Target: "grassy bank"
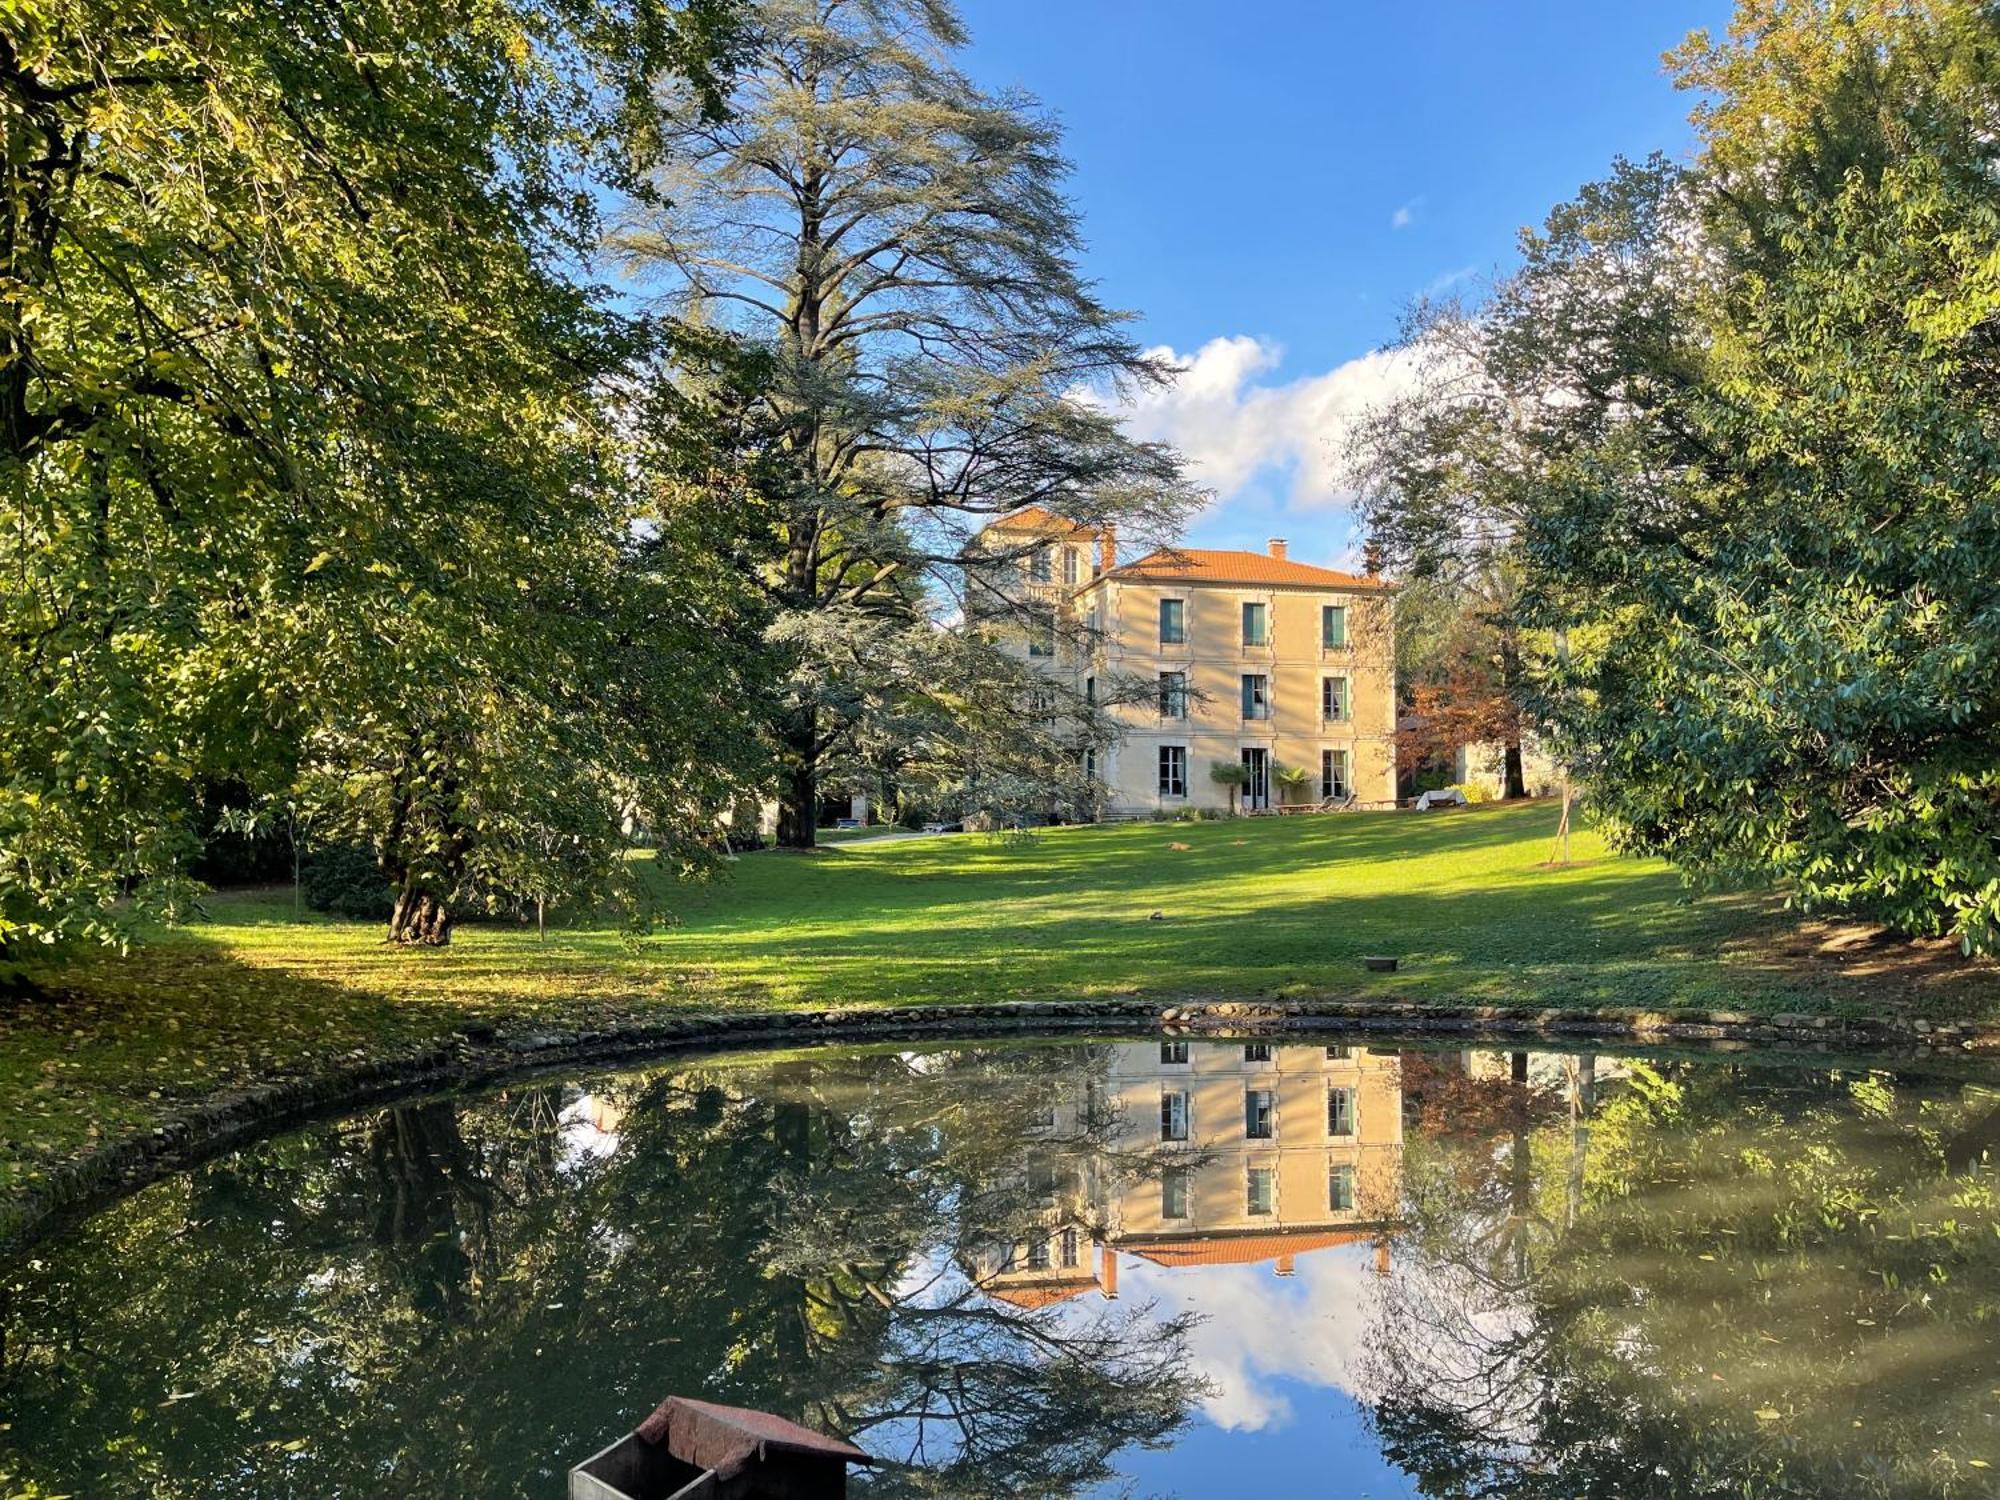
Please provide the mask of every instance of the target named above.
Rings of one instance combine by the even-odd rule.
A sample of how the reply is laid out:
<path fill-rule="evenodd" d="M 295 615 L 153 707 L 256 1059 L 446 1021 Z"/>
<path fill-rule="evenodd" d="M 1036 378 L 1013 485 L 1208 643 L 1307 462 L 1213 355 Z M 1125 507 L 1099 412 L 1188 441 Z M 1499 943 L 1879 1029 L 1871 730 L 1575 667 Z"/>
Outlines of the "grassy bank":
<path fill-rule="evenodd" d="M 1694 1007 L 1868 1013 L 1899 1008 L 1950 1019 L 2000 1015 L 1993 971 L 1872 950 L 1830 956 L 1759 902 L 1688 899 L 1663 865 L 1611 857 L 1591 834 L 1577 836 L 1569 869 L 1546 869 L 1556 811 L 1545 805 L 1420 816 L 1389 814 L 1048 830 L 1016 842 L 972 834 L 744 857 L 718 883 L 676 893 L 679 925 L 636 942 L 612 928 L 555 929 L 545 944 L 520 927 L 467 926 L 444 952 L 386 948 L 373 925 L 293 916 L 289 891 L 215 895 L 202 922 L 150 940 L 128 957 L 94 954 L 39 975 L 49 997 L 0 1009 L 0 1194 L 105 1136 L 144 1128 L 181 1104 L 237 1083 L 296 1074 L 439 1037 L 472 1020 L 514 1026 L 594 1024 L 674 1010 L 839 1004 L 968 1002 L 1136 993 L 1240 998 L 1320 994 L 1574 1006 Z M 1362 956 L 1397 954 L 1400 973 L 1365 974 Z"/>

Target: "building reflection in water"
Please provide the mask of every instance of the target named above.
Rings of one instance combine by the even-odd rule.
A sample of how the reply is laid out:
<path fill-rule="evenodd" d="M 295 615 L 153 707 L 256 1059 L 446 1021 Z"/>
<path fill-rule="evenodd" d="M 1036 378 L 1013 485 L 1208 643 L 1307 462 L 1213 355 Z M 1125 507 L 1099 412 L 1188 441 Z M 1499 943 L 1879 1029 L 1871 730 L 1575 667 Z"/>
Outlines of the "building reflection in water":
<path fill-rule="evenodd" d="M 1267 1265 L 1275 1276 L 1293 1276 L 1299 1257 L 1339 1246 L 1371 1245 L 1376 1270 L 1388 1271 L 1400 1192 L 1403 1131 L 1399 1056 L 1360 1046 L 1166 1039 L 1110 1044 L 1034 1122 L 1020 1157 L 1025 1190 L 1037 1210 L 1022 1240 L 979 1247 L 970 1270 L 989 1295 L 1023 1307 L 1038 1307 L 1090 1294 L 1117 1297 L 1121 1255 L 1166 1268 Z"/>

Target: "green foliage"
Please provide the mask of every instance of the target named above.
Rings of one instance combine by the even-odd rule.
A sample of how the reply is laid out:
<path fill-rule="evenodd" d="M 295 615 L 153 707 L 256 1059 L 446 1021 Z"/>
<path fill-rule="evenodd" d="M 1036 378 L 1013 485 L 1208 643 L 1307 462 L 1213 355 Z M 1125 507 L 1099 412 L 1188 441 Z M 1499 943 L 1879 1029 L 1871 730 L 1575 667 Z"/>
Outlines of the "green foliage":
<path fill-rule="evenodd" d="M 1690 166 L 1624 163 L 1524 240 L 1524 265 L 1476 313 L 1432 312 L 1418 330 L 1441 364 L 1396 473 L 1450 479 L 1425 493 L 1476 495 L 1507 555 L 1526 570 L 1521 617 L 1569 642 L 1530 664 L 1535 706 L 1555 731 L 1556 749 L 1590 775 L 1592 809 L 1622 847 L 1663 853 L 1698 880 L 1776 882 L 1806 906 L 1863 911 L 1914 933 L 1953 935 L 1971 950 L 2000 947 L 2000 632 L 1994 629 L 1991 580 L 2000 568 L 2000 369 L 1991 344 L 2000 299 L 1993 116 L 2000 76 L 1989 8 L 1962 0 L 1862 6 L 1746 0 L 1727 39 L 1693 38 L 1675 59 L 1683 84 L 1700 92 L 1701 157 Z"/>
<path fill-rule="evenodd" d="M 647 350 L 652 335 L 604 312 L 570 273 L 595 240 L 593 189 L 639 179 L 652 145 L 633 129 L 661 70 L 679 70 L 695 98 L 715 103 L 710 53 L 726 39 L 721 0 L 469 0 L 443 6 L 361 0 L 332 25 L 314 8 L 218 1 L 31 0 L 0 17 L 0 108 L 7 116 L 0 210 L 0 429 L 0 947 L 119 935 L 118 902 L 131 893 L 135 914 L 184 912 L 198 840 L 190 788 L 203 779 L 234 780 L 343 836 L 367 836 L 429 901 L 450 900 L 486 854 L 489 880 L 518 858 L 527 822 L 575 828 L 594 768 L 549 753 L 560 737 L 685 685 L 641 695 L 606 679 L 652 625 L 662 583 L 625 614 L 633 475 L 653 460 L 605 401 L 606 380 Z M 492 806 L 501 777 L 565 769 L 537 808 Z M 585 841 L 604 851 L 592 807 Z"/>
<path fill-rule="evenodd" d="M 766 728 L 783 770 L 780 843 L 810 846 L 819 780 L 846 777 L 1009 817 L 1053 804 L 1075 814 L 1089 798 L 1080 752 L 1107 737 L 1107 723 L 1074 686 L 1041 675 L 1050 710 L 1032 711 L 1027 678 L 988 631 L 950 628 L 963 620 L 1048 632 L 1046 611 L 1016 588 L 1025 548 L 971 546 L 986 523 L 1031 502 L 1084 525 L 1112 524 L 1137 537 L 1168 538 L 1200 498 L 1171 449 L 1125 437 L 1106 402 L 1076 396 L 1166 380 L 1170 372 L 1131 341 L 1078 267 L 1082 244 L 1056 125 L 1024 97 L 984 92 L 955 65 L 965 28 L 944 0 L 825 5 L 812 0 L 757 0 L 726 123 L 706 119 L 695 96 L 669 91 L 662 128 L 675 155 L 657 181 L 662 200 L 630 213 L 616 243 L 637 271 L 657 277 L 672 300 L 770 351 L 772 378 L 744 407 L 778 554 L 760 574 L 776 616 L 769 638 L 786 667 L 781 693 L 767 702 Z"/>
<path fill-rule="evenodd" d="M 386 921 L 393 905 L 393 893 L 373 850 L 362 845 L 334 844 L 314 851 L 302 864 L 302 885 L 305 904 L 316 911 L 367 921 Z"/>

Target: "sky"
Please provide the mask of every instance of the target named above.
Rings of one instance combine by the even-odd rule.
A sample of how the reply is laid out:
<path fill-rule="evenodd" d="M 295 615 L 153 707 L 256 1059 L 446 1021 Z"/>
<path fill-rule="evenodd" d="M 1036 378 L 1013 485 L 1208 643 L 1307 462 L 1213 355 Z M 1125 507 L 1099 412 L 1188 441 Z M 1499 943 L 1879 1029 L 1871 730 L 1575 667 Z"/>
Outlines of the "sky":
<path fill-rule="evenodd" d="M 962 64 L 983 86 L 1030 91 L 1062 121 L 1088 247 L 1084 265 L 1109 303 L 1136 311 L 1135 337 L 1187 367 L 1173 391 L 1147 397 L 1127 414 L 1133 433 L 1177 443 L 1218 498 L 1188 531 L 1189 545 L 1262 549 L 1270 535 L 1287 536 L 1295 559 L 1351 565 L 1359 555 L 1334 463 L 1343 419 L 1393 390 L 1406 366 L 1387 352 L 1403 310 L 1423 292 L 1468 287 L 1512 263 L 1517 235 L 1622 156 L 1690 153 L 1689 96 L 1674 89 L 1660 56 L 1694 28 L 1724 29 L 1731 7 L 1720 0 L 1025 0 L 960 0 L 974 40 Z"/>

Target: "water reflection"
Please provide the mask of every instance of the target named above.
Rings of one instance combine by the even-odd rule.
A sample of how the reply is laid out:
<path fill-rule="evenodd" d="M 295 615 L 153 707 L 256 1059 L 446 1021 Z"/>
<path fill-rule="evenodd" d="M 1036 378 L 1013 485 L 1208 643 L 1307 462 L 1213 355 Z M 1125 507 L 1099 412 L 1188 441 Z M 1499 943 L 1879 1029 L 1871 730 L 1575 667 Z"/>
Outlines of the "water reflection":
<path fill-rule="evenodd" d="M 2000 1251 L 1987 1153 L 2000 1126 L 2000 1092 L 1975 1079 L 1734 1062 L 1153 1039 L 1089 1044 L 846 1050 L 730 1057 L 401 1106 L 271 1142 L 141 1193 L 0 1284 L 0 1494 L 554 1496 L 564 1469 L 674 1390 L 774 1410 L 844 1435 L 892 1461 L 866 1484 L 871 1495 L 1231 1494 L 1371 1493 L 1458 1497 L 1991 1494 L 2000 1448 L 2000 1359 L 1992 1333 Z"/>

